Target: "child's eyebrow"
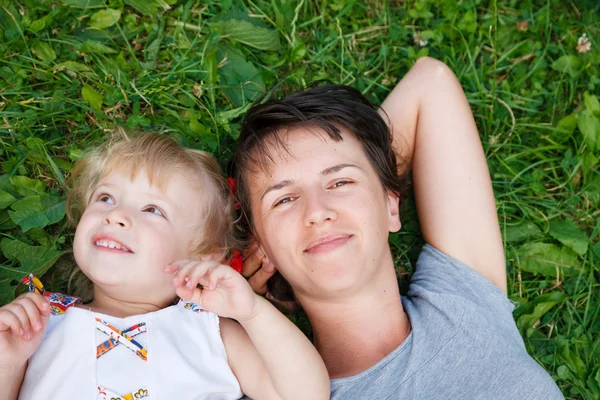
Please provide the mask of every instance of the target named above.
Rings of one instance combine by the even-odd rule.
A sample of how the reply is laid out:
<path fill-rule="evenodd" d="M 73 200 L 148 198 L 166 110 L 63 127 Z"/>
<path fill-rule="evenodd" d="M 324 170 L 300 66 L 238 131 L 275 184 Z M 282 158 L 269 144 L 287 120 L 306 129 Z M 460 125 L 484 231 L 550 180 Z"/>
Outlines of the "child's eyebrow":
<path fill-rule="evenodd" d="M 154 202 L 154 201 L 165 204 L 170 207 L 178 210 L 179 208 L 176 203 L 172 201 L 166 196 L 162 192 L 158 193 L 148 192 L 142 192 L 138 192 L 138 194 L 144 197 L 149 199 Z M 109 182 L 103 183 L 102 182 L 94 189 L 94 193 L 103 188 L 109 188 L 116 189 L 120 188 L 120 185 L 114 184 Z"/>

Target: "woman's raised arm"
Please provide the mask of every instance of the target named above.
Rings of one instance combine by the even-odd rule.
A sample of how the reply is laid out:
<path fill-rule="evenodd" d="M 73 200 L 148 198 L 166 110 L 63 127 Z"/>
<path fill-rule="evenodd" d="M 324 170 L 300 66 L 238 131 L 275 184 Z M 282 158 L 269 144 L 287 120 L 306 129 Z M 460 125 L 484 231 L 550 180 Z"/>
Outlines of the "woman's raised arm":
<path fill-rule="evenodd" d="M 489 172 L 473 116 L 460 84 L 451 70 L 442 62 L 426 57 L 419 60 L 388 96 L 381 107 L 387 115 L 398 154 L 408 160 L 412 173 L 417 209 L 423 235 L 426 241 L 440 250 L 470 266 L 506 292 L 506 271 L 503 247 Z"/>

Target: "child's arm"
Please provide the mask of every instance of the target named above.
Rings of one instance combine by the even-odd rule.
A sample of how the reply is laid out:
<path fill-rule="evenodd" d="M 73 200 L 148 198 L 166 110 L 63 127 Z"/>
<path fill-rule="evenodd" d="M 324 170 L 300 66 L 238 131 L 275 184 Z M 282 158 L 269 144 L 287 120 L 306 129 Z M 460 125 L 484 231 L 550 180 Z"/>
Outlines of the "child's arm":
<path fill-rule="evenodd" d="M 317 351 L 300 330 L 266 300 L 259 298 L 261 311 L 252 319 L 239 324 L 231 319 L 221 319 L 221 334 L 227 351 L 229 363 L 240 383 L 245 394 L 254 399 L 329 399 L 329 381 L 326 369 Z"/>
<path fill-rule="evenodd" d="M 0 387 L 4 389 L 0 390 L 0 400 L 12 400 L 17 398 L 24 376 L 28 360 L 42 341 L 45 329 L 49 321 L 50 309 L 49 302 L 37 293 L 28 293 L 21 296 L 12 302 L 0 308 Z"/>
<path fill-rule="evenodd" d="M 255 294 L 242 276 L 229 267 L 210 261 L 183 261 L 175 263 L 168 267 L 167 272 L 177 271 L 173 281 L 179 296 L 221 316 L 236 319 L 239 323 L 225 319 L 221 319 L 221 334 L 227 351 L 229 363 L 241 386 L 244 393 L 255 400 L 266 399 L 329 399 L 329 381 L 327 372 L 323 362 L 316 350 L 299 329 L 269 303 Z M 205 289 L 196 288 L 199 282 Z"/>

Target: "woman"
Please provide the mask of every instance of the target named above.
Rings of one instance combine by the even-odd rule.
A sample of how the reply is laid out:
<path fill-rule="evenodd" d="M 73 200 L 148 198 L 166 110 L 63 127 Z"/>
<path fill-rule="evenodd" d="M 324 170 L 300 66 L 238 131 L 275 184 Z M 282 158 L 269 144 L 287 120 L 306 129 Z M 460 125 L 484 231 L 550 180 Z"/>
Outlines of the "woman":
<path fill-rule="evenodd" d="M 277 268 L 294 289 L 294 294 L 311 321 L 316 346 L 330 373 L 333 399 L 441 398 L 530 399 L 563 398 L 553 380 L 527 353 L 511 315 L 512 305 L 506 297 L 505 259 L 489 173 L 473 117 L 459 82 L 445 65 L 431 58 L 420 59 L 384 102 L 378 115 L 358 92 L 342 87 L 318 88 L 252 107 L 244 121 L 237 158 L 238 191 L 254 234 L 261 246 L 244 264 L 245 274 L 256 291 L 264 293 L 266 281 Z M 407 295 L 400 298 L 387 233 L 400 229 L 398 199 L 404 194 L 400 177 L 410 167 L 422 233 L 427 243 L 421 254 Z M 406 162 L 395 164 L 394 147 Z"/>

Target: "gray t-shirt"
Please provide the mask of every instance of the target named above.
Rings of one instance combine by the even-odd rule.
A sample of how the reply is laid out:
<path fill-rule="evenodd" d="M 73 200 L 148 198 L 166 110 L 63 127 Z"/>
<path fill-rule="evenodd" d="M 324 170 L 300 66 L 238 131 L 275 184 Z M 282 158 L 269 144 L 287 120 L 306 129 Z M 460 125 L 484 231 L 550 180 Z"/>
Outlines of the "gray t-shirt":
<path fill-rule="evenodd" d="M 474 270 L 427 244 L 420 254 L 407 296 L 402 298 L 402 303 L 411 323 L 412 331 L 402 344 L 378 363 L 360 374 L 331 381 L 332 399 L 338 400 L 433 399 L 538 399 L 548 400 L 564 398 L 551 376 L 534 360 L 529 356 L 512 316 L 513 305 L 497 287 Z"/>

